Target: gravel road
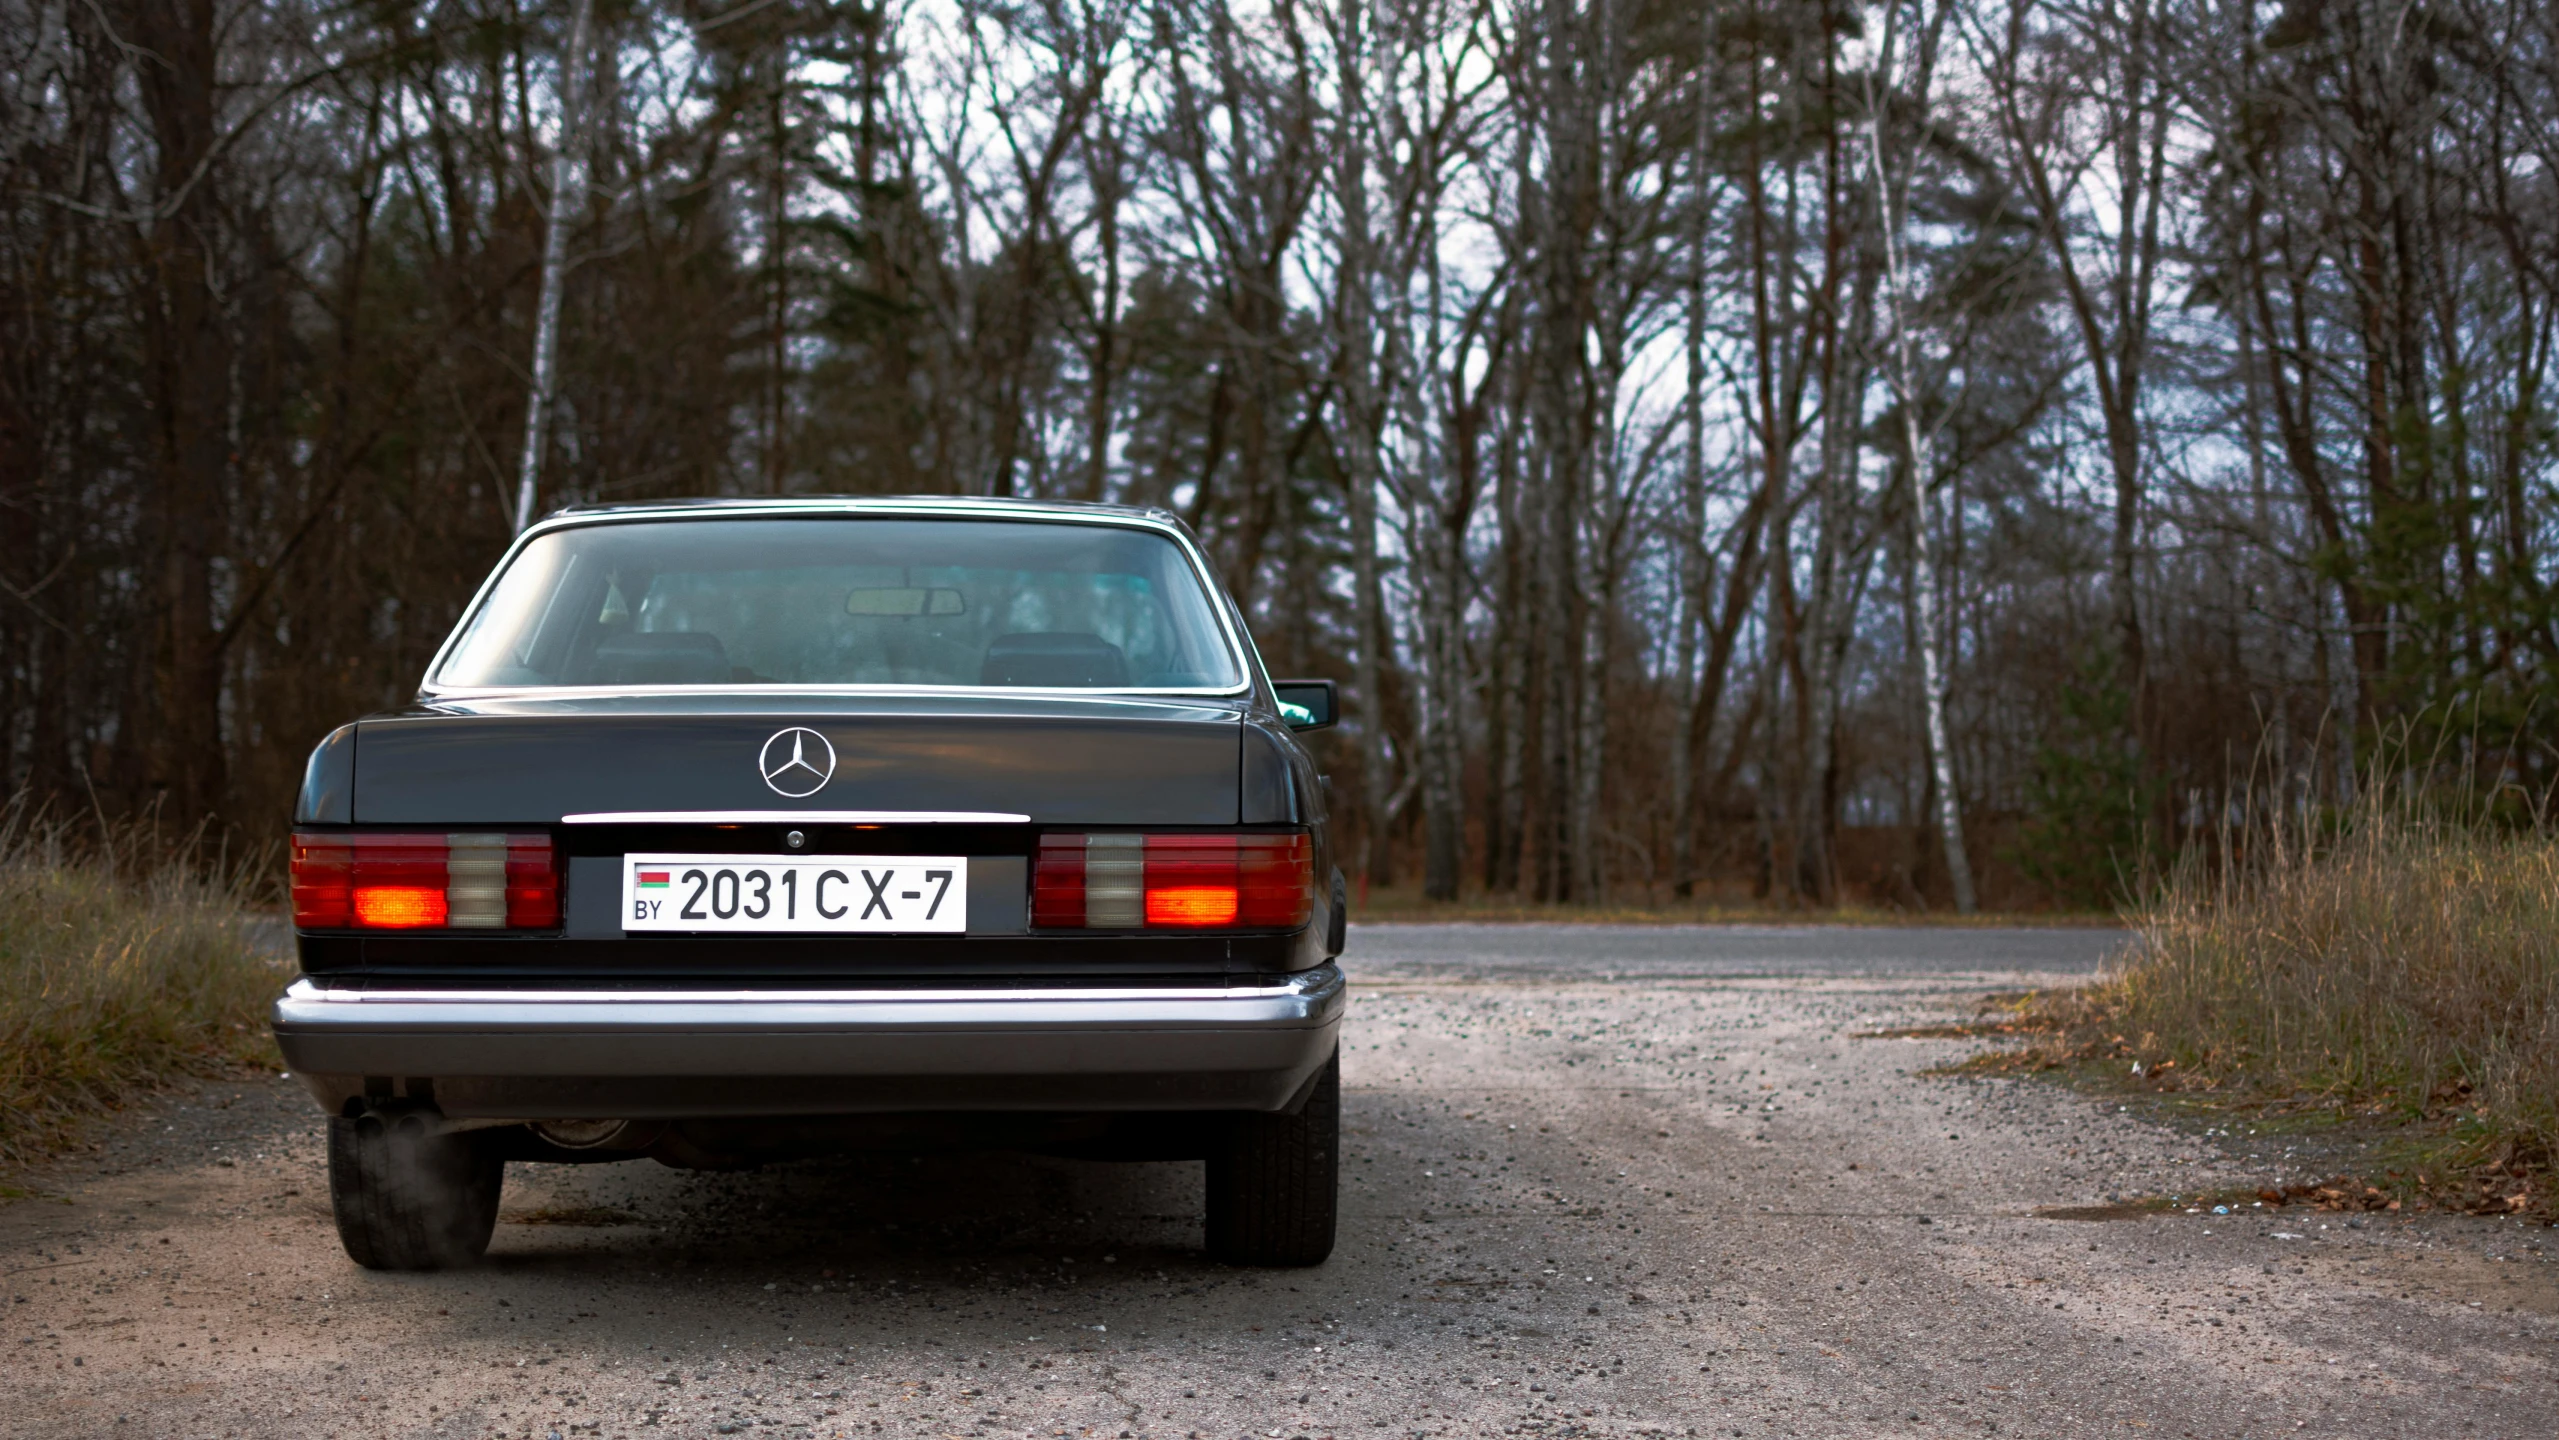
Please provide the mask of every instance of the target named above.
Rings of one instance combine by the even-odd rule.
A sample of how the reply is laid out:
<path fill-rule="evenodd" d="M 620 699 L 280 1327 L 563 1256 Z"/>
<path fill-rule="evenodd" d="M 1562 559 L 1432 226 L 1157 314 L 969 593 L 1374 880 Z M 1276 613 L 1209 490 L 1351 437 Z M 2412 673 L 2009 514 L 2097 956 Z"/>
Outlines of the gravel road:
<path fill-rule="evenodd" d="M 2093 931 L 1376 926 L 1354 932 L 1355 1002 L 1346 1034 L 1346 1212 L 1336 1257 L 1312 1272 L 1241 1272 L 1200 1258 L 1198 1165 L 1123 1166 L 1003 1155 L 853 1159 L 715 1176 L 640 1165 L 514 1168 L 491 1262 L 470 1272 L 404 1277 L 360 1272 L 340 1255 L 327 1214 L 318 1115 L 290 1082 L 209 1087 L 138 1109 L 0 1214 L 9 1344 L 0 1372 L 0 1434 L 32 1436 L 979 1436 L 1257 1440 L 1506 1436 L 2507 1436 L 2559 1434 L 2559 1293 L 2543 1230 L 2508 1221 L 2326 1217 L 2297 1209 L 2097 1221 L 2038 1218 L 2037 1209 L 2296 1177 L 2284 1137 L 2182 1132 L 2041 1083 L 1920 1077 L 1964 1042 L 1857 1039 L 1859 1031 L 1934 1019 L 1985 989 L 2087 973 L 2119 937 Z"/>

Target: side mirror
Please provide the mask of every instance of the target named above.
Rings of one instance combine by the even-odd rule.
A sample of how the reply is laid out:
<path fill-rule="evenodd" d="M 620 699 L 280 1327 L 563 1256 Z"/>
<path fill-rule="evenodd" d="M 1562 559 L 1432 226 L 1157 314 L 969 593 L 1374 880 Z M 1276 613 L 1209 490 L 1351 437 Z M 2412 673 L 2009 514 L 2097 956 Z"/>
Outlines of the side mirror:
<path fill-rule="evenodd" d="M 1335 682 L 1328 679 L 1294 679 L 1272 681 L 1284 720 L 1292 730 L 1307 731 L 1330 727 L 1336 723 L 1338 716 L 1338 696 Z"/>

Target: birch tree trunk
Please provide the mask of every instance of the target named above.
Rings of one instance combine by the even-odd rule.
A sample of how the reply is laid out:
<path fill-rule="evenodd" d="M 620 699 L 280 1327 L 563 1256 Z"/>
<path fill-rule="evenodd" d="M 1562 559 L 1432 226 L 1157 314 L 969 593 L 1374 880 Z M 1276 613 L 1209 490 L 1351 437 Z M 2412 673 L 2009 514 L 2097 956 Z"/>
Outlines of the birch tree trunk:
<path fill-rule="evenodd" d="M 1933 464 L 1933 445 L 1924 425 L 1910 426 L 1912 587 L 1916 635 L 1922 670 L 1923 708 L 1936 801 L 1937 817 L 1950 883 L 1959 914 L 1973 914 L 1977 906 L 1974 882 L 1965 847 L 1946 708 L 1946 655 L 1938 601 L 1939 583 L 1932 536 L 1933 487 L 1921 479 L 1923 465 Z"/>
<path fill-rule="evenodd" d="M 1956 906 L 1965 915 L 1976 910 L 1975 886 L 1965 845 L 1947 713 L 1947 632 L 1939 613 L 1940 585 L 1934 537 L 1936 423 L 1926 415 L 1931 387 L 1923 382 L 1916 338 L 1918 308 L 1904 230 L 1914 156 L 1899 173 L 1887 165 L 1883 137 L 1888 105 L 1870 77 L 1864 126 L 1870 173 L 1877 203 L 1884 266 L 1883 287 L 1892 327 L 1888 379 L 1901 416 L 1909 490 L 1912 632 L 1921 663 L 1923 720 L 1927 736 L 1936 818 Z M 1913 111 L 1907 122 L 1917 134 L 1927 126 L 1934 58 L 1952 0 L 1938 0 L 1917 37 L 1915 78 L 1895 100 Z M 1876 74 L 1891 83 L 1898 79 L 1899 11 L 1889 11 Z M 1960 525 L 1960 511 L 1949 522 Z"/>
<path fill-rule="evenodd" d="M 1911 604 L 1914 610 L 1913 634 L 1921 663 L 1922 703 L 1939 832 L 1958 913 L 1971 914 L 1976 908 L 1974 884 L 1965 846 L 1946 709 L 1945 630 L 1939 612 L 1939 578 L 1934 546 L 1934 432 L 1921 411 L 1924 401 L 1916 374 L 1906 270 L 1891 185 L 1885 180 L 1879 138 L 1873 155 L 1883 209 L 1889 303 L 1893 306 L 1893 386 L 1902 416 L 1909 491 L 1909 542 L 1912 559 Z"/>
<path fill-rule="evenodd" d="M 560 133 L 554 160 L 551 201 L 546 219 L 545 245 L 516 509 L 516 530 L 520 533 L 533 519 L 550 417 L 556 401 L 558 337 L 569 233 L 585 203 L 585 172 L 576 151 L 593 0 L 576 0 L 569 43 L 560 58 Z"/>

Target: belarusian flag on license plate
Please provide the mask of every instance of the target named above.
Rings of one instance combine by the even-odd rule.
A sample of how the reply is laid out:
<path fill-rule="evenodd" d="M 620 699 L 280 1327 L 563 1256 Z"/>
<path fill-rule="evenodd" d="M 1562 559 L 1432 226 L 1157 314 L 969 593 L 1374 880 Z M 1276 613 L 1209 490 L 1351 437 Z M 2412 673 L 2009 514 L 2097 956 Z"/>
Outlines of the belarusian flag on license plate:
<path fill-rule="evenodd" d="M 967 856 L 769 855 L 732 852 L 701 854 L 645 854 L 626 856 L 622 897 L 623 932 L 821 934 L 966 933 L 969 889 Z"/>

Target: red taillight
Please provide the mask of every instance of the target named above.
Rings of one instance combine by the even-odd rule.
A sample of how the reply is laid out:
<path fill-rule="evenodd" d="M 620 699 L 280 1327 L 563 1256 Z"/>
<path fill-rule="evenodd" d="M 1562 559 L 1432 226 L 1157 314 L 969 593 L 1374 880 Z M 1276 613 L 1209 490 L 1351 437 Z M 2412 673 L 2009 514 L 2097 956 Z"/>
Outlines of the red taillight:
<path fill-rule="evenodd" d="M 1042 835 L 1033 873 L 1032 894 L 1032 925 L 1039 928 L 1079 928 L 1086 925 L 1085 851 L 1087 835 Z"/>
<path fill-rule="evenodd" d="M 1295 929 L 1308 923 L 1311 915 L 1314 886 L 1312 838 L 1302 834 L 1242 836 L 1239 851 L 1240 925 Z"/>
<path fill-rule="evenodd" d="M 559 879 L 554 848 L 548 835 L 465 833 L 300 833 L 292 838 L 292 899 L 298 929 L 467 929 L 548 928 L 560 922 Z"/>
<path fill-rule="evenodd" d="M 551 928 L 561 923 L 560 877 L 555 852 L 549 837 L 539 835 L 511 835 L 507 837 L 505 908 L 505 924 L 511 928 Z"/>
<path fill-rule="evenodd" d="M 304 929 L 335 929 L 353 925 L 351 885 L 352 847 L 345 836 L 293 835 L 290 844 L 291 899 L 295 926 Z"/>
<path fill-rule="evenodd" d="M 1039 928 L 1133 929 L 1298 928 L 1308 923 L 1312 902 L 1312 844 L 1306 833 L 1273 834 L 1054 834 L 1043 836 L 1033 875 L 1032 924 Z"/>

